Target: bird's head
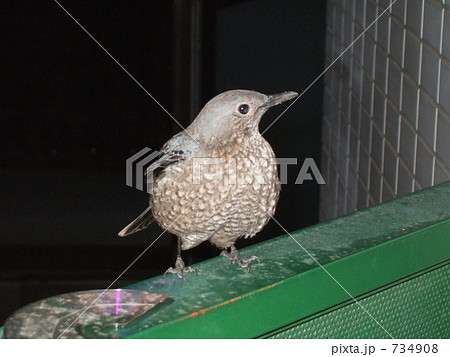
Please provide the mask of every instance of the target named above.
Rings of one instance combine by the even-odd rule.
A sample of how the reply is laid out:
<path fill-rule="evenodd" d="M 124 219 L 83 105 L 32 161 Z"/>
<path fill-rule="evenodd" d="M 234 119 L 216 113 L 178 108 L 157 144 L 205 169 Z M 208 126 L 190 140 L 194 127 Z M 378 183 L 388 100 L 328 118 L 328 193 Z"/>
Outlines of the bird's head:
<path fill-rule="evenodd" d="M 271 107 L 294 98 L 298 95 L 296 92 L 287 92 L 271 95 L 262 94 L 254 91 L 244 90 L 232 90 L 220 94 L 213 98 L 205 105 L 191 125 L 186 129 L 198 140 L 204 142 L 217 142 L 242 136 L 251 136 L 257 133 L 260 120 L 264 113 Z"/>

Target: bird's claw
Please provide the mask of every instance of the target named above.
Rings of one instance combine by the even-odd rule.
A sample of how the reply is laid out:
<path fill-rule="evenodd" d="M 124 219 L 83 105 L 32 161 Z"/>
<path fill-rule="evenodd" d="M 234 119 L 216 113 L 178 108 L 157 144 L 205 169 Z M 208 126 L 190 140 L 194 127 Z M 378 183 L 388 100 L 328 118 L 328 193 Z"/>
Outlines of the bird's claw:
<path fill-rule="evenodd" d="M 173 274 L 177 274 L 178 278 L 186 280 L 183 273 L 195 273 L 197 276 L 196 270 L 191 267 L 186 267 L 184 262 L 181 257 L 182 256 L 178 256 L 175 263 L 175 267 L 172 267 L 168 268 L 164 274 L 165 277 L 167 273 Z"/>
<path fill-rule="evenodd" d="M 251 257 L 247 259 L 243 259 L 241 258 L 239 253 L 236 248 L 232 246 L 229 253 L 227 250 L 223 250 L 220 255 L 226 257 L 231 260 L 230 261 L 229 266 L 228 264 L 227 269 L 234 263 L 235 263 L 239 264 L 242 268 L 246 268 L 247 273 L 250 271 L 251 267 L 252 261 L 256 260 L 259 264 L 261 262 L 257 256 L 251 256 Z"/>
<path fill-rule="evenodd" d="M 255 260 L 259 262 L 257 263 L 260 263 L 260 261 L 258 257 L 256 256 L 251 256 L 250 258 L 246 259 L 241 259 L 238 262 L 240 266 L 247 269 L 247 273 L 250 271 L 252 262 L 253 261 Z"/>

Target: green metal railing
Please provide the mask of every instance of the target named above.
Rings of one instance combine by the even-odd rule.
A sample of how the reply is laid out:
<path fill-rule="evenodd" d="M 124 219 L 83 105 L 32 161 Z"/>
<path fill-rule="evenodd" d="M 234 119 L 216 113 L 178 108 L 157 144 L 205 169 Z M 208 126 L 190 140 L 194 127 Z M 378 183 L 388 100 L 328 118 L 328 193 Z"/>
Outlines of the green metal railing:
<path fill-rule="evenodd" d="M 262 264 L 255 264 L 249 275 L 235 265 L 226 270 L 227 259 L 219 257 L 194 265 L 199 276 L 188 276 L 187 282 L 174 277 L 157 277 L 131 286 L 136 289 L 150 290 L 171 294 L 172 304 L 163 305 L 147 316 L 121 332 L 123 337 L 134 338 L 253 338 L 257 337 L 388 338 L 450 338 L 449 291 L 450 224 L 450 181 L 443 184 L 277 238 L 241 250 L 243 256 L 258 255 Z"/>

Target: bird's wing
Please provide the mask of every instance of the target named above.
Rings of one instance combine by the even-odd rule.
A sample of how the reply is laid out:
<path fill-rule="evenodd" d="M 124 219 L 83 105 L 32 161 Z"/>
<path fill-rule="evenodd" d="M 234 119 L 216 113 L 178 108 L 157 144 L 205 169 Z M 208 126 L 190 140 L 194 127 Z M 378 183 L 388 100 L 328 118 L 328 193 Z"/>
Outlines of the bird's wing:
<path fill-rule="evenodd" d="M 173 164 L 193 156 L 197 150 L 199 146 L 197 142 L 183 132 L 181 132 L 168 141 L 161 149 L 158 159 L 148 167 L 145 173 L 147 179 L 147 183 L 151 184 L 153 182 L 169 167 Z"/>
<path fill-rule="evenodd" d="M 181 132 L 168 141 L 161 149 L 157 160 L 150 165 L 146 171 L 147 183 L 148 184 L 147 188 L 150 188 L 155 179 L 164 173 L 167 168 L 173 164 L 191 157 L 195 153 L 198 148 L 198 143 L 183 132 Z M 151 210 L 152 208 L 151 203 L 149 207 L 127 226 L 118 233 L 119 236 L 123 237 L 147 228 L 154 220 L 154 218 Z"/>

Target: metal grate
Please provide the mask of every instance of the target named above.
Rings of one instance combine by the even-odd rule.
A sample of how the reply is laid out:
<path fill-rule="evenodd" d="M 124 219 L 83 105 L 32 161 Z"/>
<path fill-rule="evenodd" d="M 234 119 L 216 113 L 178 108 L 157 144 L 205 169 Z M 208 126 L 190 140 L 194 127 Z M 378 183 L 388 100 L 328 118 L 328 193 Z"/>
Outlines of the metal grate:
<path fill-rule="evenodd" d="M 449 301 L 449 282 L 450 266 L 446 265 L 440 268 L 363 299 L 360 303 L 396 338 L 450 338 L 450 305 L 444 302 Z M 385 332 L 355 303 L 346 306 L 271 336 L 271 338 L 331 338 L 335 339 L 342 338 L 386 338 Z"/>
<path fill-rule="evenodd" d="M 450 11 L 447 0 L 398 0 L 332 67 L 325 76 L 324 111 L 322 142 L 322 169 L 327 184 L 321 187 L 321 220 L 325 220 L 443 182 L 450 178 Z M 326 61 L 328 65 L 390 5 L 390 0 L 327 0 L 327 15 Z"/>

